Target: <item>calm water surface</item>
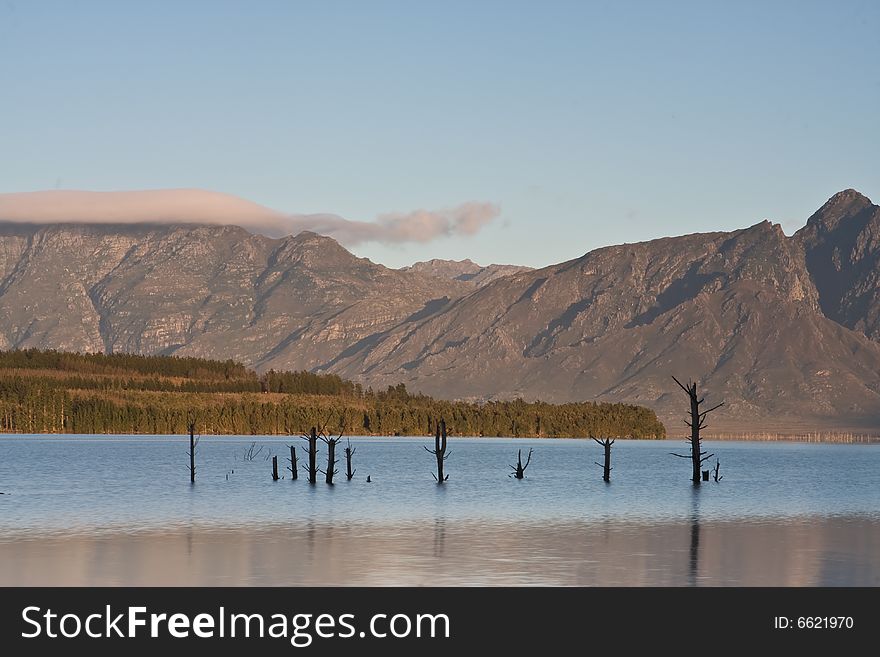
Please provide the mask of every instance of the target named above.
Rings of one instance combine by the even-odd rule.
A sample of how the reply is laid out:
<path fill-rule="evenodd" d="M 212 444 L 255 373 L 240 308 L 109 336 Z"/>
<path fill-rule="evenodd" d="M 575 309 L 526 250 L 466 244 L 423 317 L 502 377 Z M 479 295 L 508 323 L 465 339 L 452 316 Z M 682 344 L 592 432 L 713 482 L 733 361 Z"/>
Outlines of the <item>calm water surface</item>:
<path fill-rule="evenodd" d="M 281 471 L 287 466 L 288 444 L 304 445 L 300 438 L 252 437 L 203 437 L 198 449 L 196 485 L 189 484 L 187 439 L 180 437 L 0 436 L 0 580 L 0 584 L 343 584 L 782 585 L 880 585 L 880 445 L 721 442 L 706 444 L 719 457 L 724 480 L 694 489 L 689 481 L 689 462 L 668 454 L 685 449 L 682 441 L 616 441 L 611 485 L 601 481 L 601 447 L 586 440 L 450 439 L 449 482 L 438 487 L 432 477 L 433 456 L 424 451 L 428 438 L 354 438 L 356 478 L 346 482 L 340 444 L 337 485 L 309 485 L 304 479 L 271 481 L 271 455 L 278 455 Z M 535 449 L 525 481 L 508 477 L 518 449 Z M 243 457 L 253 442 L 264 450 L 251 462 Z M 319 442 L 319 461 L 326 458 L 326 447 Z"/>

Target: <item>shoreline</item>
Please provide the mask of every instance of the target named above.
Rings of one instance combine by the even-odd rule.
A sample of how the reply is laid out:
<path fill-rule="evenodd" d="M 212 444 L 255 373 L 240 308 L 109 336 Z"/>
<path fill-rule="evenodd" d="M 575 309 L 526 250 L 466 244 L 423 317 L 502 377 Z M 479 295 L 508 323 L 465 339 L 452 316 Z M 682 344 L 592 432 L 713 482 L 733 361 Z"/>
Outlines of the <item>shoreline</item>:
<path fill-rule="evenodd" d="M 826 444 L 880 444 L 880 434 L 862 433 L 844 431 L 812 432 L 796 432 L 788 433 L 768 432 L 721 432 L 714 434 L 708 433 L 701 435 L 701 440 L 708 442 L 788 442 Z M 130 433 L 109 432 L 103 433 L 38 432 L 34 433 L 0 431 L 0 437 L 10 436 L 49 437 L 156 437 L 186 437 L 186 433 Z M 544 436 L 530 435 L 508 436 L 490 436 L 475 434 L 450 434 L 449 438 L 483 438 L 489 440 L 590 440 L 592 436 Z M 288 434 L 284 433 L 266 434 L 202 433 L 198 436 L 219 438 L 230 437 L 245 439 L 276 438 L 299 438 L 305 434 Z M 343 438 L 416 438 L 433 439 L 433 434 L 360 434 L 343 434 Z M 658 441 L 670 442 L 688 440 L 688 435 L 668 435 L 664 438 L 638 438 L 615 436 L 600 436 L 633 442 Z"/>

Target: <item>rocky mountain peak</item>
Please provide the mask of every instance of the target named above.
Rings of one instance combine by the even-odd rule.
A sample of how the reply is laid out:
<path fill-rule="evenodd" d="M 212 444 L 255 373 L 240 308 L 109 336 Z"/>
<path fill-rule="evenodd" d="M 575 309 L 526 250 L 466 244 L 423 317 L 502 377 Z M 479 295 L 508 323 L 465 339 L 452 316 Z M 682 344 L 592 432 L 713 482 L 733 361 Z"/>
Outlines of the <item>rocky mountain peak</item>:
<path fill-rule="evenodd" d="M 278 244 L 274 259 L 278 263 L 285 263 L 289 264 L 298 263 L 314 269 L 341 268 L 355 267 L 368 262 L 364 259 L 358 258 L 333 239 L 310 231 L 303 231 L 295 235 L 289 236 L 275 242 Z"/>
<path fill-rule="evenodd" d="M 872 206 L 871 200 L 856 190 L 851 188 L 839 192 L 830 197 L 807 221 L 807 227 L 813 226 L 823 230 L 834 230 L 841 222 L 857 215 L 867 208 Z"/>

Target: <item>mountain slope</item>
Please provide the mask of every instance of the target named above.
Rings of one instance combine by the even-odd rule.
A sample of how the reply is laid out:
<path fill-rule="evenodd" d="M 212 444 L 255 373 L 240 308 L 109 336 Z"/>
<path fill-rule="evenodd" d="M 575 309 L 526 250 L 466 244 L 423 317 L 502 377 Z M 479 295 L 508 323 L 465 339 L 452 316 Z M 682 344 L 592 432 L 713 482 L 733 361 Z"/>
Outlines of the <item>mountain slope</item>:
<path fill-rule="evenodd" d="M 312 367 L 328 362 L 353 343 L 443 305 L 444 300 L 468 291 L 465 285 L 412 273 L 402 273 L 354 256 L 331 239 L 306 232 L 282 239 L 271 239 L 231 226 L 184 226 L 4 225 L 0 237 L 0 348 L 34 347 L 86 351 L 215 356 L 264 367 Z"/>
<path fill-rule="evenodd" d="M 523 271 L 531 271 L 530 267 L 514 265 L 505 265 L 493 264 L 486 266 L 482 266 L 468 259 L 459 261 L 451 260 L 433 259 L 428 261 L 417 262 L 410 266 L 401 268 L 401 271 L 414 271 L 444 279 L 453 280 L 469 283 L 474 287 L 481 287 L 498 278 Z"/>
<path fill-rule="evenodd" d="M 507 273 L 492 280 L 459 280 L 483 269 L 471 262 L 430 261 L 404 270 L 392 270 L 352 255 L 331 239 L 308 232 L 275 240 L 232 226 L 0 224 L 0 348 L 33 347 L 91 351 L 189 355 L 240 361 L 261 370 L 277 368 L 334 372 L 375 387 L 405 382 L 409 388 L 441 397 L 479 400 L 521 397 L 558 402 L 588 400 L 625 401 L 653 407 L 672 432 L 679 428 L 685 400 L 669 376 L 696 377 L 710 401 L 726 401 L 713 420 L 713 428 L 732 431 L 769 430 L 874 429 L 880 422 L 880 210 L 852 189 L 831 197 L 792 238 L 767 221 L 738 231 L 695 234 L 598 249 L 572 261 L 540 269 Z"/>
<path fill-rule="evenodd" d="M 755 426 L 781 428 L 830 426 L 872 426 L 880 416 L 880 346 L 823 315 L 817 287 L 798 240 L 787 238 L 778 226 L 764 222 L 748 229 L 727 233 L 707 233 L 600 249 L 568 263 L 511 276 L 482 288 L 416 327 L 397 330 L 376 345 L 340 364 L 342 374 L 381 383 L 397 379 L 429 393 L 468 397 L 539 397 L 556 401 L 572 399 L 618 399 L 652 406 L 670 427 L 680 426 L 683 399 L 669 376 L 697 377 L 711 399 L 727 401 L 714 419 L 714 427 L 740 431 Z"/>

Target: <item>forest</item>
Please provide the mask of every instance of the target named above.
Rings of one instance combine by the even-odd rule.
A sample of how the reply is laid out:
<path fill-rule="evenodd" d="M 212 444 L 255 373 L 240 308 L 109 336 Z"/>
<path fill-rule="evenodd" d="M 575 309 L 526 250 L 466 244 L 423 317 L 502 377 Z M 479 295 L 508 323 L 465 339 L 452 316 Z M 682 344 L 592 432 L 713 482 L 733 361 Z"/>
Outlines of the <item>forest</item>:
<path fill-rule="evenodd" d="M 0 352 L 0 431 L 10 433 L 134 434 L 183 434 L 192 420 L 201 434 L 260 435 L 298 435 L 315 426 L 350 435 L 432 435 L 435 421 L 443 418 L 452 436 L 665 438 L 667 431 L 651 409 L 629 404 L 585 401 L 576 403 L 554 404 L 521 400 L 476 402 L 438 400 L 420 393 L 410 393 L 403 383 L 377 391 L 334 375 L 299 371 L 268 371 L 260 374 L 236 362 L 172 356 L 143 356 L 131 354 L 82 354 L 30 349 Z"/>

